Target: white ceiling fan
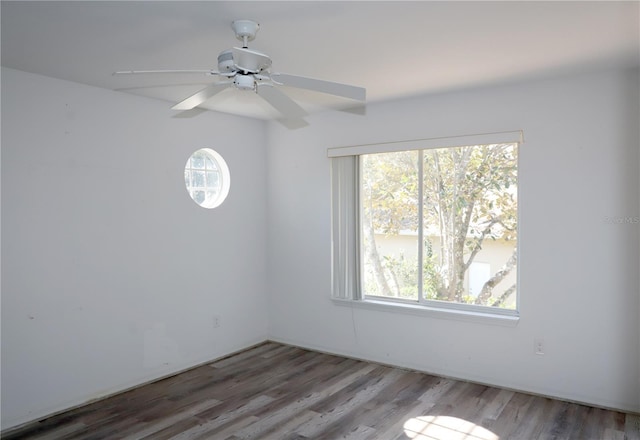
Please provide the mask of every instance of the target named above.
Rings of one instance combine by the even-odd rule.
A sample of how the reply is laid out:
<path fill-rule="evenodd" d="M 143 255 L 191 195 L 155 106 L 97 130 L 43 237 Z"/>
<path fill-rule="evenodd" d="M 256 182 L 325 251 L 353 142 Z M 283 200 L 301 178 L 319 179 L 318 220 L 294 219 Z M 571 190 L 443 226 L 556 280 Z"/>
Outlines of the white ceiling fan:
<path fill-rule="evenodd" d="M 220 78 L 221 79 L 172 106 L 173 110 L 189 110 L 193 109 L 227 88 L 233 88 L 244 91 L 253 91 L 278 111 L 283 117 L 282 122 L 291 127 L 297 127 L 308 125 L 304 119 L 308 112 L 277 88 L 281 85 L 324 93 L 363 102 L 365 101 L 366 92 L 364 88 L 327 81 L 281 73 L 271 73 L 272 60 L 268 55 L 248 48 L 248 42 L 254 40 L 259 27 L 257 22 L 250 20 L 235 20 L 231 26 L 238 40 L 242 41 L 242 47 L 236 47 L 222 51 L 218 56 L 218 70 L 130 70 L 113 72 L 117 75 L 168 73 L 202 73 Z"/>

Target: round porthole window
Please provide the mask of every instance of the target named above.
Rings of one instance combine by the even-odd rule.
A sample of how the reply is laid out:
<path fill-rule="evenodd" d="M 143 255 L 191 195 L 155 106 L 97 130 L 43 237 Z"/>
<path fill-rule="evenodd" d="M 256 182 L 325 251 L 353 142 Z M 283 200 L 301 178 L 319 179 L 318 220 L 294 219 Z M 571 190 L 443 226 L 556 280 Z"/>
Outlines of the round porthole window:
<path fill-rule="evenodd" d="M 222 156 L 212 149 L 207 148 L 203 148 L 193 153 L 188 160 L 185 167 L 185 185 L 190 196 L 196 203 L 205 208 L 211 209 L 220 205 L 226 198 L 228 194 L 230 186 L 230 175 L 228 167 Z"/>

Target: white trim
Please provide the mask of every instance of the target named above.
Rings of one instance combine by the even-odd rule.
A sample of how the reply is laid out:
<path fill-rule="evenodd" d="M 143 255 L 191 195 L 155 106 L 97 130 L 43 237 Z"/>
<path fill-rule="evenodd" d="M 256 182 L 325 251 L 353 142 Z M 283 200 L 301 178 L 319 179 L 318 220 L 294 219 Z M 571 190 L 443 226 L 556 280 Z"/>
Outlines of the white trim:
<path fill-rule="evenodd" d="M 327 153 L 329 158 L 347 156 L 415 150 L 420 150 L 438 148 L 444 148 L 475 145 L 483 145 L 509 143 L 516 143 L 520 144 L 524 142 L 524 137 L 522 129 L 517 131 L 512 131 L 469 135 L 441 137 L 425 139 L 419 139 L 386 143 L 367 144 L 361 145 L 336 147 L 328 148 Z"/>
<path fill-rule="evenodd" d="M 434 307 L 420 304 L 395 301 L 388 301 L 375 299 L 352 300 L 337 298 L 332 298 L 333 303 L 339 306 L 371 310 L 431 317 L 442 319 L 447 319 L 510 327 L 516 327 L 520 318 L 517 314 L 504 314 L 483 310 L 475 311 L 458 309 L 441 305 Z"/>

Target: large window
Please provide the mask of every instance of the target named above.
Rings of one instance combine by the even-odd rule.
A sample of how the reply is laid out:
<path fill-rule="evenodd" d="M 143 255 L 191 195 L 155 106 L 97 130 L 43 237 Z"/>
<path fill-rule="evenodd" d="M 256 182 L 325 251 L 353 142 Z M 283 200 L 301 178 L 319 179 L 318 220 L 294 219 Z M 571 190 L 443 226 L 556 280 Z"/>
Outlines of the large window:
<path fill-rule="evenodd" d="M 387 152 L 384 145 L 362 146 L 333 151 L 334 159 L 333 173 L 334 215 L 334 297 L 358 300 L 379 300 L 476 310 L 498 310 L 508 313 L 517 309 L 518 138 L 517 134 L 471 137 L 389 144 Z M 465 143 L 479 140 L 497 140 L 501 142 Z"/>

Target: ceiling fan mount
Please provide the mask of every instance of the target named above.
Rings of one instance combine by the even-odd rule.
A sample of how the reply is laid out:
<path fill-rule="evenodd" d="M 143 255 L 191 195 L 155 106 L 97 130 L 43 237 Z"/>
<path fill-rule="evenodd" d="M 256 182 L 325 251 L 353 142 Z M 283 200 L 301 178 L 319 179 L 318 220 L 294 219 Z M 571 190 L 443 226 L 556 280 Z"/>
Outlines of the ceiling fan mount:
<path fill-rule="evenodd" d="M 260 27 L 258 23 L 252 20 L 236 20 L 232 22 L 231 26 L 235 33 L 237 39 L 243 42 L 243 47 L 247 47 L 247 42 L 254 40 L 257 33 Z"/>
<path fill-rule="evenodd" d="M 230 87 L 243 91 L 252 90 L 266 101 L 282 115 L 284 120 L 299 120 L 298 126 L 307 125 L 302 118 L 307 115 L 306 111 L 279 89 L 280 85 L 314 91 L 359 101 L 364 101 L 366 92 L 364 88 L 327 81 L 280 73 L 271 72 L 272 60 L 268 55 L 248 48 L 248 42 L 254 40 L 260 27 L 257 22 L 250 20 L 234 20 L 231 25 L 237 39 L 242 41 L 242 46 L 224 50 L 218 55 L 218 70 L 136 70 L 118 71 L 113 74 L 191 73 L 203 73 L 208 75 L 221 77 L 220 81 L 215 82 L 178 103 L 171 108 L 175 110 L 190 110 L 200 105 L 222 91 Z"/>

